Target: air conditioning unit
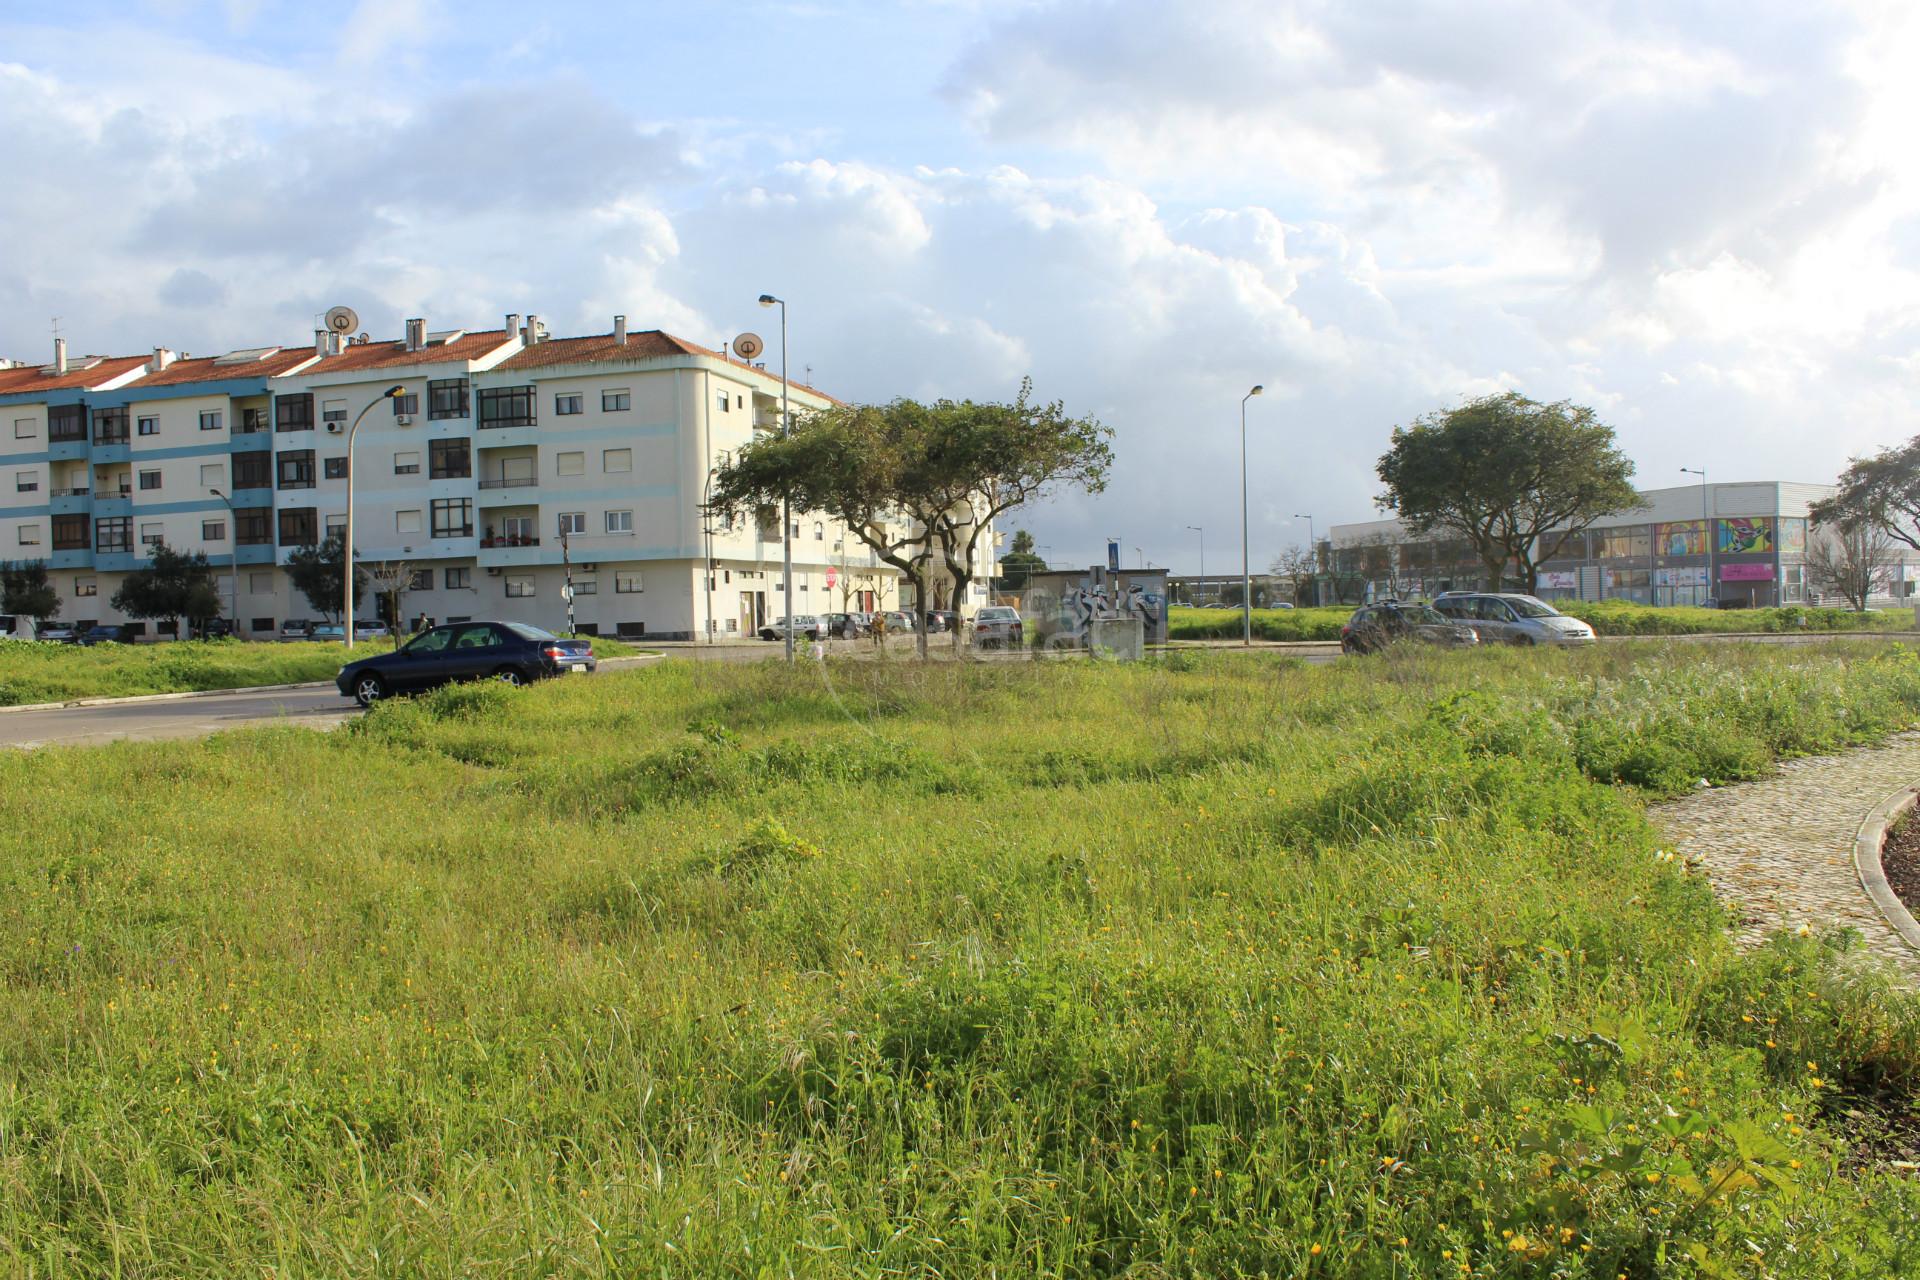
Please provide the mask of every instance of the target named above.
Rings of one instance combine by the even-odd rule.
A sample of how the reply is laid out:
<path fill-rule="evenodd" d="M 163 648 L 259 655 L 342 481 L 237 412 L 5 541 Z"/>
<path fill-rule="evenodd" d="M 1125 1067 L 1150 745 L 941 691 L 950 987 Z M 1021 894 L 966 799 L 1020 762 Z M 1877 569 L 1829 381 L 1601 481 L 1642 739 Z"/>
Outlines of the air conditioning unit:
<path fill-rule="evenodd" d="M 490 577 L 499 577 L 501 574 L 501 568 L 496 566 L 491 566 L 486 568 L 486 574 Z"/>
<path fill-rule="evenodd" d="M 598 567 L 596 563 L 584 563 L 580 566 L 583 572 L 596 572 Z"/>
<path fill-rule="evenodd" d="M 399 414 L 395 416 L 395 421 L 398 426 L 404 427 L 412 425 L 413 421 L 413 415 L 409 414 Z"/>
<path fill-rule="evenodd" d="M 342 423 L 335 420 L 330 419 L 325 422 L 325 429 L 327 433 L 337 435 L 343 433 L 344 427 Z"/>

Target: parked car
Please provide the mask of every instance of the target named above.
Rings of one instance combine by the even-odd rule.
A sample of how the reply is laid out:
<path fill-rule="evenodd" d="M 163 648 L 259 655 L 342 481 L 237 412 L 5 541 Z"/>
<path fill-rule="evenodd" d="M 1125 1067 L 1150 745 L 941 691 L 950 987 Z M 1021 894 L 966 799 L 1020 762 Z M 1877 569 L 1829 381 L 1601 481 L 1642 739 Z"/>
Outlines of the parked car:
<path fill-rule="evenodd" d="M 959 617 L 956 612 L 949 610 L 928 610 L 925 615 L 927 620 L 927 630 L 931 633 L 947 633 L 959 626 Z"/>
<path fill-rule="evenodd" d="M 1417 602 L 1388 601 L 1358 609 L 1342 627 L 1340 639 L 1342 652 L 1348 654 L 1375 654 L 1395 642 L 1407 641 L 1447 648 L 1467 648 L 1480 643 L 1474 628 L 1451 619 L 1433 607 Z"/>
<path fill-rule="evenodd" d="M 973 641 L 978 648 L 1019 648 L 1023 646 L 1023 624 L 1018 610 L 1010 606 L 983 606 L 975 613 Z"/>
<path fill-rule="evenodd" d="M 389 695 L 415 692 L 458 681 L 493 679 L 518 686 L 551 676 L 592 673 L 598 667 L 587 638 L 565 639 L 526 623 L 485 621 L 431 627 L 400 648 L 346 664 L 335 679 L 338 690 L 366 707 Z"/>
<path fill-rule="evenodd" d="M 883 619 L 886 633 L 890 635 L 902 635 L 913 634 L 915 627 L 913 617 L 910 613 L 896 610 L 888 610 L 874 616 Z"/>
<path fill-rule="evenodd" d="M 321 623 L 310 628 L 308 638 L 315 641 L 343 642 L 345 633 L 344 625 L 337 623 Z M 356 642 L 372 639 L 383 639 L 391 636 L 391 630 L 383 623 L 364 621 L 356 621 L 354 635 Z"/>
<path fill-rule="evenodd" d="M 128 628 L 124 625 L 112 624 L 96 624 L 79 637 L 78 643 L 89 647 L 105 643 L 130 643 L 132 638 Z"/>
<path fill-rule="evenodd" d="M 69 624 L 52 623 L 40 629 L 37 639 L 46 643 L 79 644 L 81 634 L 77 628 Z"/>
<path fill-rule="evenodd" d="M 311 638 L 313 624 L 307 620 L 299 619 L 290 619 L 283 622 L 278 633 L 279 639 L 285 641 L 306 640 Z"/>
<path fill-rule="evenodd" d="M 794 635 L 798 638 L 824 639 L 827 635 L 824 621 L 816 615 L 796 615 L 793 619 Z M 779 617 L 764 625 L 758 633 L 762 640 L 772 641 L 784 638 L 788 624 L 787 617 Z"/>
<path fill-rule="evenodd" d="M 199 639 L 219 639 L 233 637 L 236 633 L 232 620 L 224 618 L 205 619 L 190 631 L 191 637 Z"/>
<path fill-rule="evenodd" d="M 1447 592 L 1436 598 L 1434 608 L 1448 617 L 1471 626 L 1485 641 L 1522 645 L 1582 645 L 1594 643 L 1596 638 L 1592 627 L 1584 621 L 1561 614 L 1551 606 L 1533 596 L 1517 593 Z"/>
<path fill-rule="evenodd" d="M 34 638 L 35 632 L 32 620 L 23 616 L 0 614 L 0 640 L 28 640 Z"/>
<path fill-rule="evenodd" d="M 851 639 L 866 635 L 871 629 L 871 615 L 864 613 L 830 613 L 824 616 L 824 623 L 828 634 L 836 638 Z"/>

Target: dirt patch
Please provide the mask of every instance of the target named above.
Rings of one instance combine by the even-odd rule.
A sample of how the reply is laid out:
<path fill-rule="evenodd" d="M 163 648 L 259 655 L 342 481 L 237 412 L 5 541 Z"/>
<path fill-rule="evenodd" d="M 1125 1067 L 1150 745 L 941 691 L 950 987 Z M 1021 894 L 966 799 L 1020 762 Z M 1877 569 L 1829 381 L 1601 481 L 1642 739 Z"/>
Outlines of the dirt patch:
<path fill-rule="evenodd" d="M 1920 917 L 1920 822 L 1907 815 L 1888 831 L 1882 847 L 1882 868 L 1886 879 L 1895 893 L 1912 913 Z"/>
<path fill-rule="evenodd" d="M 1913 1097 L 1895 1090 L 1867 1088 L 1835 1094 L 1827 1099 L 1820 1112 L 1826 1128 L 1839 1139 L 1842 1167 L 1854 1170 L 1874 1169 L 1911 1174 L 1920 1173 L 1920 1111 Z"/>

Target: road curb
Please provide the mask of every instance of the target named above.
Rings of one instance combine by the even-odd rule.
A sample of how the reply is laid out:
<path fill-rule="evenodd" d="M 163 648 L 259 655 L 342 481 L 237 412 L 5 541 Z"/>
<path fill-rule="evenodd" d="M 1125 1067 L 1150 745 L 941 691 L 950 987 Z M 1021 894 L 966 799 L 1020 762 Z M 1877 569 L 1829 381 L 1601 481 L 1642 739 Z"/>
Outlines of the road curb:
<path fill-rule="evenodd" d="M 1857 832 L 1854 848 L 1854 859 L 1857 873 L 1863 888 L 1888 924 L 1910 948 L 1920 952 L 1920 925 L 1895 893 L 1885 877 L 1882 860 L 1882 850 L 1887 832 L 1900 816 L 1920 802 L 1920 785 L 1909 785 L 1887 797 L 1866 816 Z"/>

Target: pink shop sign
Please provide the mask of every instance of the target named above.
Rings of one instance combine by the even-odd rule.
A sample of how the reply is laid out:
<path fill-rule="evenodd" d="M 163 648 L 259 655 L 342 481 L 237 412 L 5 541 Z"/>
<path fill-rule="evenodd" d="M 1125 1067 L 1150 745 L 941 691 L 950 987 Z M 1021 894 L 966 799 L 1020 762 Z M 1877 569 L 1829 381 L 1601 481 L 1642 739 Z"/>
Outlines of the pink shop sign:
<path fill-rule="evenodd" d="M 1774 567 L 1770 562 L 1761 564 L 1723 564 L 1720 568 L 1721 580 L 1727 582 L 1745 582 L 1770 581 L 1774 579 Z"/>

